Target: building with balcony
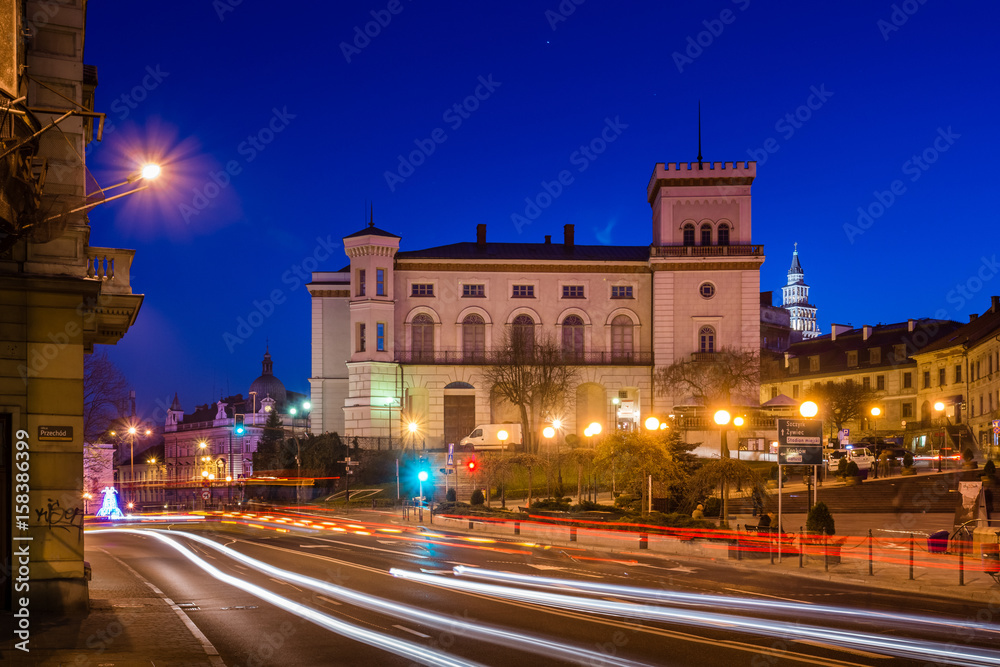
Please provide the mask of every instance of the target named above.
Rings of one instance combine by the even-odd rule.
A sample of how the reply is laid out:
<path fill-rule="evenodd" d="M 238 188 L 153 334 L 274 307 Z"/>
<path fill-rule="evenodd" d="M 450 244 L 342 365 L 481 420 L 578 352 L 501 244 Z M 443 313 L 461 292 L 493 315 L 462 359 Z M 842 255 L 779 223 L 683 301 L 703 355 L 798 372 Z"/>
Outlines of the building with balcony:
<path fill-rule="evenodd" d="M 538 415 L 539 419 L 561 417 L 567 433 L 580 434 L 594 420 L 609 428 L 636 428 L 647 415 L 666 416 L 683 397 L 664 395 L 653 386 L 655 369 L 727 348 L 758 350 L 760 343 L 759 269 L 764 260 L 763 248 L 751 238 L 751 185 L 756 175 L 756 163 L 703 163 L 657 164 L 646 189 L 652 220 L 651 246 L 597 246 L 576 244 L 573 224 L 565 224 L 562 242 L 516 243 L 488 242 L 485 224 L 478 225 L 475 240 L 422 249 L 405 249 L 403 236 L 370 225 L 343 239 L 350 264 L 337 272 L 315 272 L 308 287 L 312 298 L 312 417 L 317 427 L 371 444 L 380 439 L 405 440 L 404 426 L 411 421 L 419 425 L 421 440 L 430 448 L 458 442 L 478 424 L 520 421 L 518 410 L 493 394 L 483 378 L 483 364 L 508 329 L 522 340 L 553 340 L 567 363 L 579 367 L 579 379 L 559 415 Z"/>
<path fill-rule="evenodd" d="M 86 146 L 100 137 L 103 114 L 93 112 L 97 70 L 83 61 L 87 1 L 69 0 L 58 2 L 0 2 L 0 212 L 0 421 L 0 563 L 12 563 L 12 544 L 30 544 L 31 613 L 78 611 L 88 607 L 88 588 L 84 560 L 83 388 L 84 356 L 100 344 L 115 345 L 135 322 L 143 297 L 132 292 L 130 269 L 134 251 L 93 246 L 86 210 L 103 199 L 87 189 Z M 14 452 L 30 451 L 30 491 L 13 508 Z M 12 579 L 6 576 L 0 587 L 0 607 L 10 609 Z M 67 525 L 48 521 L 56 507 L 60 517 L 71 517 Z"/>

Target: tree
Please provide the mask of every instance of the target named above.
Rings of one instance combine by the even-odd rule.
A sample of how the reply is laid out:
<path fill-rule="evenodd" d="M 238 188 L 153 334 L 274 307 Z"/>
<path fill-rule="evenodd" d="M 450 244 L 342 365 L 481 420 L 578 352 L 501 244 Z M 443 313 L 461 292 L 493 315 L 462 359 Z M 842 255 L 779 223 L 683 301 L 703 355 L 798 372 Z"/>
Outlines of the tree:
<path fill-rule="evenodd" d="M 84 357 L 84 411 L 83 415 L 84 429 L 84 441 L 95 442 L 108 431 L 113 421 L 123 415 L 128 399 L 128 382 L 125 376 L 111 360 L 104 349 Z"/>
<path fill-rule="evenodd" d="M 875 394 L 872 390 L 848 380 L 841 382 L 832 382 L 814 385 L 807 396 L 817 403 L 823 420 L 831 424 L 834 429 L 839 432 L 843 427 L 847 423 L 859 420 L 868 414 L 868 409 L 874 400 Z"/>
<path fill-rule="evenodd" d="M 696 404 L 709 408 L 713 406 L 728 407 L 735 401 L 742 405 L 755 405 L 759 404 L 760 360 L 759 351 L 730 348 L 722 348 L 707 360 L 700 357 L 697 361 L 679 360 L 668 366 L 657 369 L 654 380 L 658 393 L 676 398 L 693 398 Z"/>
<path fill-rule="evenodd" d="M 642 499 L 642 507 L 644 512 L 649 505 L 648 492 L 648 479 L 650 475 L 660 483 L 673 484 L 681 482 L 683 478 L 683 468 L 671 453 L 671 446 L 668 442 L 668 436 L 658 431 L 653 433 L 646 431 L 615 431 L 604 438 L 598 445 L 594 461 L 596 465 L 606 470 L 613 470 L 617 486 L 627 493 Z"/>
<path fill-rule="evenodd" d="M 520 453 L 511 457 L 513 465 L 520 465 L 526 469 L 528 476 L 528 489 L 527 502 L 526 506 L 530 507 L 532 502 L 533 480 L 532 472 L 533 468 L 543 465 L 543 461 L 538 455 L 527 453 Z"/>
<path fill-rule="evenodd" d="M 255 471 L 272 470 L 286 470 L 295 467 L 295 455 L 294 448 L 287 445 L 284 438 L 284 431 L 282 422 L 276 411 L 271 411 L 264 426 L 262 435 L 257 446 L 257 450 L 253 455 L 253 465 Z"/>
<path fill-rule="evenodd" d="M 689 501 L 693 504 L 709 496 L 719 484 L 723 484 L 724 492 L 722 514 L 720 525 L 725 525 L 728 520 L 728 495 L 727 491 L 730 486 L 735 485 L 751 489 L 755 488 L 762 489 L 765 485 L 762 475 L 746 462 L 741 460 L 729 458 L 721 458 L 716 460 L 712 460 L 701 466 L 689 480 L 688 489 Z"/>
<path fill-rule="evenodd" d="M 551 337 L 538 337 L 535 326 L 514 328 L 508 327 L 503 329 L 499 345 L 492 350 L 483 369 L 483 376 L 493 395 L 501 397 L 517 408 L 520 414 L 525 451 L 537 454 L 537 436 L 534 429 L 538 415 L 546 415 L 560 411 L 570 388 L 576 384 L 579 368 L 564 363 L 561 349 Z"/>

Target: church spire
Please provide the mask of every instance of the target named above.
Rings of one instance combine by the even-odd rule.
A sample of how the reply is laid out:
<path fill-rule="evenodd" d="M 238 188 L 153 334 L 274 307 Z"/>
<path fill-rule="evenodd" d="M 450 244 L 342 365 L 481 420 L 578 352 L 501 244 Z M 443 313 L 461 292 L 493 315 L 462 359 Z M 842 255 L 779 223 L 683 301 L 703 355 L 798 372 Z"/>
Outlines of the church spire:
<path fill-rule="evenodd" d="M 262 375 L 273 375 L 272 369 L 273 367 L 271 356 L 269 353 L 269 345 L 268 345 L 265 352 L 262 363 Z"/>
<path fill-rule="evenodd" d="M 801 275 L 805 274 L 800 263 L 798 254 L 797 249 L 797 241 L 794 245 L 793 256 L 791 266 L 788 272 L 789 277 L 794 274 Z"/>

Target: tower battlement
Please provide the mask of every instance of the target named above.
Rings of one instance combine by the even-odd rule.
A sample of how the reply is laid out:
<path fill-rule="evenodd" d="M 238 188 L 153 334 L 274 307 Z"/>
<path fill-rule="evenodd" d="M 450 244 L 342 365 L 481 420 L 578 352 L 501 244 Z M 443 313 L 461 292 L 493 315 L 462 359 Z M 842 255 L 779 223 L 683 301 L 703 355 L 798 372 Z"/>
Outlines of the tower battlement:
<path fill-rule="evenodd" d="M 750 186 L 756 176 L 756 161 L 720 162 L 703 162 L 700 169 L 697 162 L 657 163 L 647 188 L 647 199 L 652 203 L 655 193 L 663 186 Z"/>
<path fill-rule="evenodd" d="M 708 177 L 718 176 L 720 172 L 732 172 L 728 175 L 734 175 L 756 177 L 756 161 L 720 162 L 707 162 L 703 161 L 700 170 L 697 162 L 661 163 L 656 163 L 655 172 L 673 173 L 682 172 L 688 177 L 698 177 L 701 173 Z M 715 172 L 708 174 L 704 172 Z"/>

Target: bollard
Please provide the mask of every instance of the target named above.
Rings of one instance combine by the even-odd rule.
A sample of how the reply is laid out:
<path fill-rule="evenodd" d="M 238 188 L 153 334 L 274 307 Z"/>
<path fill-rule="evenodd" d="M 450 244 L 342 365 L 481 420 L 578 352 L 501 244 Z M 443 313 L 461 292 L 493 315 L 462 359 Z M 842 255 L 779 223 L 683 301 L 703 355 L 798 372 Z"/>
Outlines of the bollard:
<path fill-rule="evenodd" d="M 520 522 L 515 520 L 514 525 L 514 535 L 520 535 Z"/>
<path fill-rule="evenodd" d="M 472 530 L 474 526 L 474 523 L 471 519 L 468 523 L 468 526 L 469 530 Z"/>
<path fill-rule="evenodd" d="M 870 528 L 868 532 L 869 542 L 868 552 L 869 568 L 869 576 L 873 576 L 873 538 L 872 531 Z"/>
<path fill-rule="evenodd" d="M 741 561 L 742 559 L 740 539 L 740 526 L 741 525 L 737 524 L 736 529 L 736 557 L 738 561 Z"/>
<path fill-rule="evenodd" d="M 575 527 L 571 527 L 570 530 L 570 541 L 572 542 L 576 542 L 577 540 L 577 528 Z"/>
<path fill-rule="evenodd" d="M 648 550 L 649 546 L 649 541 L 648 543 L 649 538 L 648 533 L 640 533 L 639 549 L 643 550 L 644 549 Z"/>
<path fill-rule="evenodd" d="M 803 536 L 803 529 L 800 525 L 799 542 L 799 556 L 800 554 L 799 563 L 799 567 L 802 568 L 804 567 L 804 558 L 805 546 Z"/>
<path fill-rule="evenodd" d="M 773 565 L 774 563 L 774 542 L 773 533 L 769 528 L 767 532 L 768 538 L 768 544 L 769 550 L 770 564 Z"/>
<path fill-rule="evenodd" d="M 959 559 L 959 585 L 964 587 L 964 552 L 965 544 L 960 542 L 958 551 Z"/>
<path fill-rule="evenodd" d="M 910 536 L 909 549 L 909 579 L 912 580 L 914 579 L 913 569 L 914 561 L 913 556 L 914 550 L 914 546 L 913 535 L 911 532 Z"/>
<path fill-rule="evenodd" d="M 824 530 L 824 568 L 827 573 L 829 570 L 829 548 L 828 537 Z"/>

